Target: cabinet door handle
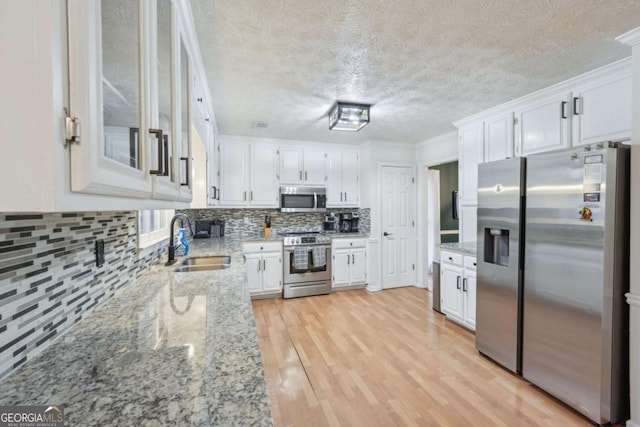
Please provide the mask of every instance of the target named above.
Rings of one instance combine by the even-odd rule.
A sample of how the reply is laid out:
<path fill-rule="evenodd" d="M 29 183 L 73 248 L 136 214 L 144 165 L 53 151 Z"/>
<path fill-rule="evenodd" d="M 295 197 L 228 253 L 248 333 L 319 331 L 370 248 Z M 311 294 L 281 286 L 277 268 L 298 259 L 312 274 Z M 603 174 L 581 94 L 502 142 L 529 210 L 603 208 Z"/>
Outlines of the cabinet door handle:
<path fill-rule="evenodd" d="M 216 190 L 216 186 L 212 186 L 213 192 L 212 199 L 215 200 L 216 200 L 216 195 L 217 191 Z"/>
<path fill-rule="evenodd" d="M 155 135 L 158 146 L 157 145 L 158 158 L 157 156 L 158 161 L 157 165 L 158 169 L 152 169 L 148 172 L 153 175 L 158 175 L 163 176 L 163 134 L 162 129 L 149 129 L 149 133 Z"/>
<path fill-rule="evenodd" d="M 582 111 L 578 111 L 578 109 L 580 101 L 580 97 L 574 97 L 573 100 L 573 113 L 574 115 L 578 115 L 582 114 Z"/>
<path fill-rule="evenodd" d="M 306 182 L 308 178 L 307 177 L 307 171 L 304 172 L 305 180 Z"/>
<path fill-rule="evenodd" d="M 560 110 L 561 118 L 563 119 L 567 119 L 567 117 L 565 111 L 567 103 L 566 101 L 562 101 L 560 104 Z"/>
<path fill-rule="evenodd" d="M 352 254 L 352 264 L 355 264 L 355 256 L 356 255 Z"/>
<path fill-rule="evenodd" d="M 266 260 L 263 260 L 263 271 L 266 271 Z"/>
<path fill-rule="evenodd" d="M 463 282 L 463 292 L 467 292 L 467 278 L 464 278 L 462 284 Z"/>
<path fill-rule="evenodd" d="M 161 176 L 169 176 L 169 157 L 168 152 L 169 154 L 168 143 L 168 137 L 170 137 L 166 134 L 164 135 L 163 136 L 163 148 L 164 166 L 164 170 Z"/>
<path fill-rule="evenodd" d="M 259 272 L 261 270 L 260 266 L 261 264 L 259 259 L 259 261 L 257 265 L 257 271 Z"/>
<path fill-rule="evenodd" d="M 347 197 L 347 192 L 345 192 L 344 195 L 344 201 L 346 202 L 348 200 Z"/>
<path fill-rule="evenodd" d="M 186 166 L 185 167 L 186 182 L 181 182 L 180 186 L 188 186 L 190 185 L 189 180 L 189 158 L 187 157 L 180 157 L 180 158 L 181 161 L 185 161 Z"/>
<path fill-rule="evenodd" d="M 254 200 L 253 199 L 253 191 L 250 191 L 250 201 Z"/>
<path fill-rule="evenodd" d="M 343 199 L 343 194 L 344 193 L 340 192 L 340 200 L 342 203 Z"/>
<path fill-rule="evenodd" d="M 460 282 L 461 277 L 459 276 L 457 276 L 457 283 L 456 287 L 458 290 L 461 289 Z"/>
<path fill-rule="evenodd" d="M 302 181 L 302 172 L 300 169 L 299 174 L 299 180 Z"/>
<path fill-rule="evenodd" d="M 246 193 L 248 192 L 244 191 L 243 194 L 243 201 L 246 201 Z"/>
<path fill-rule="evenodd" d="M 349 266 L 350 262 L 350 258 L 348 254 L 347 256 L 347 263 Z"/>

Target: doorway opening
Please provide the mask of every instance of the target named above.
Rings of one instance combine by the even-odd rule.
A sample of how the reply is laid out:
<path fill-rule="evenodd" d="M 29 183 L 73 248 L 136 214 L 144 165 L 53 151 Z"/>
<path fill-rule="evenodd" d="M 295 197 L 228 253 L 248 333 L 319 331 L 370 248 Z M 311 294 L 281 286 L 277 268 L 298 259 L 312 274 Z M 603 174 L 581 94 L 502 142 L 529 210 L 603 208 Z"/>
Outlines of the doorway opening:
<path fill-rule="evenodd" d="M 432 275 L 433 262 L 440 259 L 438 244 L 443 243 L 459 242 L 458 197 L 458 160 L 428 167 L 427 172 L 427 213 L 427 257 L 428 273 Z"/>

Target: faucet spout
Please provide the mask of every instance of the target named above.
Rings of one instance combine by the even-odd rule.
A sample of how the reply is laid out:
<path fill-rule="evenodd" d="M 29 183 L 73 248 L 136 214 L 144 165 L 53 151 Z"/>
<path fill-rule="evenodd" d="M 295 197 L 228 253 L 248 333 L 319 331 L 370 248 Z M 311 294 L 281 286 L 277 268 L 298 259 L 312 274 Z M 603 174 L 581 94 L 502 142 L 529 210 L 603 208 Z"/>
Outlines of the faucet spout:
<path fill-rule="evenodd" d="M 176 219 L 180 219 L 182 226 L 189 229 L 192 236 L 194 235 L 193 229 L 190 222 L 188 216 L 182 213 L 176 213 L 172 218 L 170 224 L 170 230 L 168 250 L 168 259 L 164 266 L 168 266 L 172 265 L 176 262 L 175 257 L 174 234 L 174 227 Z"/>

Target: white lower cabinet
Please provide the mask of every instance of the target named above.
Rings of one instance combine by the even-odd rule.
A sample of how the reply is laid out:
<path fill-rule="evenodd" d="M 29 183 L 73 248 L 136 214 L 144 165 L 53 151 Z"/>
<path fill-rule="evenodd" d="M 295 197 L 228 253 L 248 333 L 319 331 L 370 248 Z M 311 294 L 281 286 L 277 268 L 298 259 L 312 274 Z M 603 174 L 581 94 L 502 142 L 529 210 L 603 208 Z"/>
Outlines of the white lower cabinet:
<path fill-rule="evenodd" d="M 475 266 L 476 262 L 474 257 L 446 251 L 441 251 L 441 307 L 443 312 L 451 320 L 475 331 L 476 303 L 476 275 Z"/>
<path fill-rule="evenodd" d="M 282 290 L 283 271 L 282 258 L 282 242 L 250 242 L 242 244 L 242 251 L 245 258 L 247 287 L 252 296 L 257 296 L 273 294 L 279 295 Z"/>
<path fill-rule="evenodd" d="M 334 239 L 332 242 L 332 286 L 333 290 L 366 284 L 367 275 L 366 274 L 366 239 Z"/>

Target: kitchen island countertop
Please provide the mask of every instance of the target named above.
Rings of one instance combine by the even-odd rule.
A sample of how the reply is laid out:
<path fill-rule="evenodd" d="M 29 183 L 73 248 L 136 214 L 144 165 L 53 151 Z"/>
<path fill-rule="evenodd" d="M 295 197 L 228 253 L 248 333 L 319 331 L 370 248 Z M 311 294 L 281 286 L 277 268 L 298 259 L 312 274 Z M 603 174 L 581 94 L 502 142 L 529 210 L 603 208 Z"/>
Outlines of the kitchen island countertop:
<path fill-rule="evenodd" d="M 244 265 L 239 243 L 259 237 L 236 235 L 222 238 L 192 241 L 190 256 L 207 255 L 232 255 L 231 268 L 216 271 L 177 273 L 162 263 L 153 266 L 139 279 L 127 285 L 43 352 L 14 374 L 0 382 L 0 405 L 60 405 L 64 407 L 66 425 L 98 426 L 111 425 L 238 425 L 269 426 L 273 423 L 252 307 L 244 275 Z"/>

